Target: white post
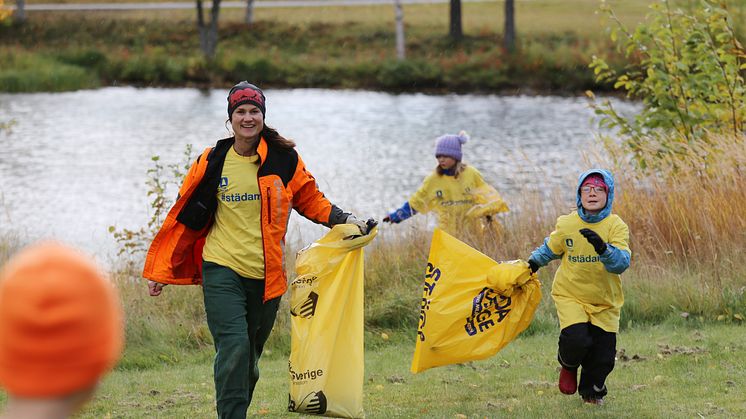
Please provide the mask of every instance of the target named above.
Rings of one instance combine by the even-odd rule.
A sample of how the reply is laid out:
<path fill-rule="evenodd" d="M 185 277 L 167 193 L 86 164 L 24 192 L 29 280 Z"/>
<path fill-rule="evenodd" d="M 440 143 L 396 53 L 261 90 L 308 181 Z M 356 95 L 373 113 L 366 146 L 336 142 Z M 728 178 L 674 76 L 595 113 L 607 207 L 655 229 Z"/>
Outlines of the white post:
<path fill-rule="evenodd" d="M 246 26 L 251 27 L 253 23 L 253 12 L 254 0 L 247 0 L 247 4 L 245 16 L 245 22 Z"/>
<path fill-rule="evenodd" d="M 405 46 L 404 21 L 403 11 L 401 3 L 401 0 L 394 0 L 395 6 L 396 30 L 396 43 L 397 57 L 400 61 L 406 59 Z"/>

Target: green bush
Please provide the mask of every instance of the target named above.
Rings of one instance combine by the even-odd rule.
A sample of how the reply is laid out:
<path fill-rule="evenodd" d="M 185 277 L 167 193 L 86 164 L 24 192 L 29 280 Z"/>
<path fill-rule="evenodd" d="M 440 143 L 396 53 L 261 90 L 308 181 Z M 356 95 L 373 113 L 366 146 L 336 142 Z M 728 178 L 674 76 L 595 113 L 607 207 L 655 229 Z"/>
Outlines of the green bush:
<path fill-rule="evenodd" d="M 226 64 L 226 68 L 224 68 L 224 78 L 231 81 L 240 80 L 251 80 L 259 85 L 263 85 L 280 81 L 284 78 L 284 70 L 265 57 L 253 58 L 247 58 L 241 57 L 232 62 Z"/>
<path fill-rule="evenodd" d="M 108 67 L 107 77 L 137 84 L 177 84 L 182 82 L 187 79 L 188 71 L 188 64 L 181 60 L 168 57 L 166 53 L 159 53 L 146 54 L 138 55 L 120 62 L 116 65 Z"/>
<path fill-rule="evenodd" d="M 78 66 L 59 62 L 50 57 L 44 57 L 19 51 L 8 51 L 0 54 L 0 62 L 7 63 L 7 67 L 0 68 L 0 91 L 11 92 L 18 92 L 65 91 L 89 88 L 99 86 L 98 80 L 95 75 Z"/>
<path fill-rule="evenodd" d="M 108 59 L 106 55 L 99 50 L 91 49 L 74 49 L 62 51 L 56 54 L 56 59 L 61 62 L 85 68 L 99 69 L 107 65 Z"/>
<path fill-rule="evenodd" d="M 377 78 L 377 82 L 385 88 L 398 89 L 415 89 L 439 87 L 442 85 L 442 72 L 436 65 L 428 61 L 414 60 L 388 60 L 381 65 Z"/>

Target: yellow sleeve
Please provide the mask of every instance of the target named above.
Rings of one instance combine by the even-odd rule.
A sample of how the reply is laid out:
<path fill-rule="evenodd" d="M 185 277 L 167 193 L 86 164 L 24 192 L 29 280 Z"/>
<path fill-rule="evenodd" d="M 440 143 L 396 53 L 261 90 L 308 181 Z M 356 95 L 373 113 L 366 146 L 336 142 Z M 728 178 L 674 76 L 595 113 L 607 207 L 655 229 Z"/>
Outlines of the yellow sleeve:
<path fill-rule="evenodd" d="M 477 218 L 509 211 L 508 206 L 494 187 L 485 182 L 480 173 L 474 168 L 474 182 L 475 186 L 472 193 L 477 204 L 466 213 L 466 217 Z"/>
<path fill-rule="evenodd" d="M 557 221 L 554 231 L 550 234 L 547 243 L 546 243 L 550 250 L 556 255 L 561 255 L 565 253 L 564 233 L 562 227 L 562 216 Z"/>
<path fill-rule="evenodd" d="M 428 213 L 431 209 L 429 196 L 431 195 L 430 187 L 431 181 L 433 174 L 427 176 L 420 187 L 412 196 L 409 200 L 410 207 L 416 211 L 420 213 Z"/>
<path fill-rule="evenodd" d="M 610 231 L 608 243 L 612 245 L 618 249 L 623 250 L 629 252 L 631 257 L 631 251 L 629 247 L 629 229 L 627 225 L 620 219 L 622 218 L 617 217 L 617 222 L 615 222 Z"/>

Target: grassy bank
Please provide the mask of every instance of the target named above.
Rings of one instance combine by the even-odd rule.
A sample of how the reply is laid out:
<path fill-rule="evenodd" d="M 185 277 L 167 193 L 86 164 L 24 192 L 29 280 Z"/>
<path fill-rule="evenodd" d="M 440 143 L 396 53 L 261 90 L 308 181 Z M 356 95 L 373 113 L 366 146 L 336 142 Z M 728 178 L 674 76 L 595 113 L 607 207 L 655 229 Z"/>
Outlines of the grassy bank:
<path fill-rule="evenodd" d="M 743 417 L 746 413 L 746 404 L 742 396 L 746 380 L 746 334 L 742 325 L 711 325 L 701 328 L 680 324 L 635 329 L 621 332 L 618 337 L 619 357 L 607 384 L 610 392 L 605 405 L 600 407 L 582 405 L 579 397 L 562 395 L 557 389 L 556 334 L 550 333 L 522 336 L 491 359 L 429 370 L 414 376 L 408 371 L 415 340 L 412 333 L 394 333 L 388 342 L 369 334 L 365 361 L 364 406 L 368 418 L 425 418 L 508 417 L 529 418 L 552 417 L 595 418 L 644 417 Z M 106 378 L 95 400 L 83 411 L 82 418 L 214 417 L 214 394 L 209 350 L 198 355 L 171 365 L 164 364 L 145 370 L 118 369 Z M 286 357 L 271 353 L 261 360 L 262 375 L 249 414 L 267 417 L 302 417 L 286 411 L 288 386 Z"/>
<path fill-rule="evenodd" d="M 608 23 L 597 12 L 598 0 L 573 0 L 566 2 L 542 0 L 516 3 L 518 52 L 512 56 L 502 49 L 503 2 L 463 3 L 464 40 L 454 44 L 448 37 L 448 4 L 418 4 L 405 6 L 407 61 L 397 61 L 395 50 L 394 11 L 390 5 L 374 6 L 302 8 L 256 8 L 254 25 L 250 29 L 243 23 L 244 9 L 226 9 L 221 12 L 218 49 L 215 61 L 209 62 L 201 55 L 194 10 L 106 12 L 29 12 L 26 25 L 0 25 L 0 92 L 61 91 L 112 85 L 225 87 L 245 78 L 263 86 L 357 88 L 397 91 L 414 90 L 520 93 L 545 92 L 576 94 L 585 90 L 608 91 L 612 86 L 597 84 L 588 68 L 592 55 L 605 56 L 610 64 L 621 67 L 624 62 L 609 40 L 605 29 Z M 652 0 L 611 1 L 620 20 L 631 27 L 643 20 Z M 735 28 L 743 34 L 746 6 L 736 0 L 730 1 Z M 681 7 L 696 7 L 695 1 L 679 0 Z"/>
<path fill-rule="evenodd" d="M 243 9 L 226 9 L 221 13 L 218 54 L 214 62 L 208 62 L 201 55 L 193 10 L 148 12 L 30 12 L 28 22 L 22 26 L 0 26 L 0 92 L 56 91 L 124 84 L 155 86 L 226 86 L 242 79 L 249 79 L 263 86 L 361 88 L 388 90 L 432 90 L 506 92 L 553 92 L 578 93 L 586 89 L 607 90 L 609 86 L 597 86 L 587 66 L 594 54 L 609 56 L 612 63 L 620 63 L 596 13 L 598 3 L 594 0 L 576 0 L 569 2 L 537 1 L 517 3 L 516 16 L 520 49 L 516 55 L 507 54 L 502 48 L 502 2 L 463 3 L 464 41 L 456 44 L 448 40 L 448 5 L 405 5 L 405 12 L 408 59 L 402 63 L 395 59 L 393 8 L 389 6 L 314 8 L 263 8 L 255 10 L 256 24 L 250 29 L 243 24 Z M 644 17 L 649 0 L 616 2 L 621 20 L 633 25 Z"/>

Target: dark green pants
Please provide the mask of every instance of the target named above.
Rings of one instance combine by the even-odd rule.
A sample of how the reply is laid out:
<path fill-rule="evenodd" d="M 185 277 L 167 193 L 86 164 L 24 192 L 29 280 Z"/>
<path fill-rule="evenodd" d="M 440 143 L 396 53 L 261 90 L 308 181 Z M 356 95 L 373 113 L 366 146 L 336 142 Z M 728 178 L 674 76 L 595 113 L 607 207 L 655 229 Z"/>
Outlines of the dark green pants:
<path fill-rule="evenodd" d="M 204 297 L 208 326 L 213 338 L 216 351 L 214 363 L 214 376 L 218 417 L 222 419 L 245 419 L 255 386 L 259 378 L 258 362 L 275 320 L 280 300 L 278 297 L 263 304 L 264 280 L 243 278 L 231 269 L 209 262 L 203 262 L 203 282 Z"/>

